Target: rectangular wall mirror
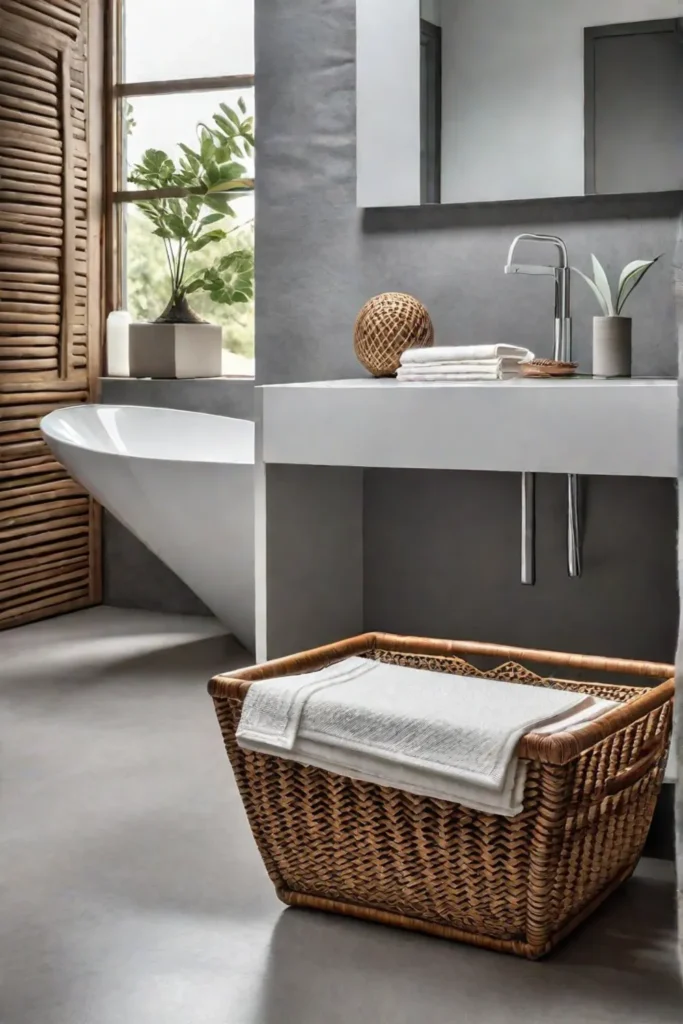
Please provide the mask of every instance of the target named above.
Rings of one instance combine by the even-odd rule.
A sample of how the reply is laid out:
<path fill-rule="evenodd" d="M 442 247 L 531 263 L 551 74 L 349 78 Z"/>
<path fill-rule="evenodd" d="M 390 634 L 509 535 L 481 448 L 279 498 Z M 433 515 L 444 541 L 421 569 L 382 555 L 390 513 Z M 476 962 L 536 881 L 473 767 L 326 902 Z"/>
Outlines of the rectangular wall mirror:
<path fill-rule="evenodd" d="M 357 110 L 358 204 L 365 207 L 449 203 L 465 203 L 676 190 L 683 189 L 683 0 L 402 0 L 357 0 Z"/>

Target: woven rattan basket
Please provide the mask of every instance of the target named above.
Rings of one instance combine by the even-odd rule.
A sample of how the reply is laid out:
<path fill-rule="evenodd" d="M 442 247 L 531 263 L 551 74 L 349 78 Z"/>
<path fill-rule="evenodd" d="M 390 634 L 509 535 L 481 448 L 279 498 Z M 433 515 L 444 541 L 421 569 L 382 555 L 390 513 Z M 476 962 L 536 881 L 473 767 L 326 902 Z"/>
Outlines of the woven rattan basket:
<path fill-rule="evenodd" d="M 673 693 L 672 666 L 468 643 L 370 634 L 213 679 L 209 688 L 254 837 L 279 896 L 285 903 L 342 913 L 538 959 L 550 951 L 633 872 L 646 838 L 663 776 L 671 728 Z M 523 812 L 513 818 L 486 815 L 443 801 L 350 779 L 279 758 L 241 750 L 234 739 L 243 699 L 253 680 L 315 670 L 352 654 L 441 672 L 582 691 L 618 701 L 621 706 L 573 733 L 524 737 L 518 753 L 529 762 Z M 540 676 L 521 662 L 547 666 L 559 676 L 639 676 L 640 686 Z M 477 667 L 485 656 L 497 664 L 490 671 Z"/>

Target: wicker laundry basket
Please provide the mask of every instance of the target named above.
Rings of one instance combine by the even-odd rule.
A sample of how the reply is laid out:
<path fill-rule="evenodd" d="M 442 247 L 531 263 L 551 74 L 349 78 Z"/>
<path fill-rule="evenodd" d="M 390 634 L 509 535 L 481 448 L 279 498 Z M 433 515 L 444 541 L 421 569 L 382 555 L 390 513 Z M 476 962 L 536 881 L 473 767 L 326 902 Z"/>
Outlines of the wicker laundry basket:
<path fill-rule="evenodd" d="M 234 772 L 258 848 L 280 898 L 286 903 L 347 914 L 533 958 L 543 956 L 580 923 L 635 869 L 647 834 L 662 781 L 671 730 L 673 695 L 673 666 L 495 646 L 487 644 L 410 638 L 372 633 L 213 679 L 209 686 Z M 621 706 L 572 733 L 523 737 L 518 753 L 529 762 L 523 812 L 512 818 L 482 814 L 455 804 L 351 779 L 289 761 L 240 749 L 234 739 L 243 701 L 254 680 L 318 669 L 352 655 L 442 672 L 581 691 L 621 702 Z M 547 666 L 559 676 L 632 675 L 640 678 L 640 686 L 539 676 L 519 662 Z M 489 670 L 474 666 L 490 657 L 497 665 Z"/>

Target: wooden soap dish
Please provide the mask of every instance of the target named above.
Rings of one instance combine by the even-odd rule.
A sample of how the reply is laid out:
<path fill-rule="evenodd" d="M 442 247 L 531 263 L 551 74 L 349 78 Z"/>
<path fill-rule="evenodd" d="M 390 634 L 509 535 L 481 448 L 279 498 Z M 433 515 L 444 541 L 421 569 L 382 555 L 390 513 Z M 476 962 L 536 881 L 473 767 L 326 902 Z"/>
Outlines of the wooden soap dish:
<path fill-rule="evenodd" d="M 522 364 L 522 374 L 527 377 L 536 377 L 540 378 L 557 377 L 567 377 L 575 374 L 578 364 L 571 362 L 565 362 L 549 359 L 534 359 L 530 361 Z"/>

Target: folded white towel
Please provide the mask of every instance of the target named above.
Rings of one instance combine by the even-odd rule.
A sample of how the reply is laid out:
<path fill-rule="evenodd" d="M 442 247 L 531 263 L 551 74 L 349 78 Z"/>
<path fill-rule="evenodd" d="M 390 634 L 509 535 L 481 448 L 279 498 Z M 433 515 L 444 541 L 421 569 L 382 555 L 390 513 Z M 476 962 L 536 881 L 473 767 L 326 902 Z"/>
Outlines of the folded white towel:
<path fill-rule="evenodd" d="M 391 665 L 360 658 L 352 658 L 317 672 L 257 682 L 249 688 L 236 736 L 239 746 L 309 764 L 343 775 L 455 802 L 486 812 L 511 816 L 521 811 L 527 766 L 514 755 L 519 740 L 525 733 L 550 722 L 550 729 L 562 730 L 561 718 L 574 725 L 603 713 L 611 702 L 597 702 L 583 694 L 437 673 Z"/>
<path fill-rule="evenodd" d="M 400 365 L 397 374 L 397 379 L 417 381 L 422 380 L 486 380 L 507 379 L 520 376 L 522 363 L 517 360 L 506 358 L 492 358 L 462 362 L 441 362 Z"/>
<path fill-rule="evenodd" d="M 499 381 L 515 379 L 522 375 L 516 371 L 507 371 L 494 368 L 481 368 L 483 369 L 464 372 L 435 372 L 419 374 L 403 373 L 397 373 L 396 380 L 402 382 L 413 382 L 417 383 L 428 382 Z"/>
<path fill-rule="evenodd" d="M 364 658 L 347 658 L 315 672 L 284 676 L 252 683 L 244 701 L 237 733 L 238 741 L 251 740 L 271 744 L 274 748 L 291 750 L 296 740 L 304 707 L 309 698 L 318 690 L 346 682 L 360 675 L 366 675 L 376 663 Z"/>
<path fill-rule="evenodd" d="M 520 360 L 510 357 L 498 357 L 494 358 L 460 361 L 447 361 L 443 360 L 427 361 L 416 364 L 400 364 L 398 372 L 417 374 L 432 372 L 467 372 L 482 368 L 498 368 L 513 370 L 519 370 L 524 364 Z"/>
<path fill-rule="evenodd" d="M 533 353 L 522 347 L 505 344 L 496 344 L 492 345 L 464 346 L 440 346 L 425 348 L 414 348 L 408 349 L 402 353 L 401 363 L 405 365 L 428 362 L 468 362 L 474 360 L 506 358 L 513 358 L 518 361 L 527 361 L 533 358 Z"/>

